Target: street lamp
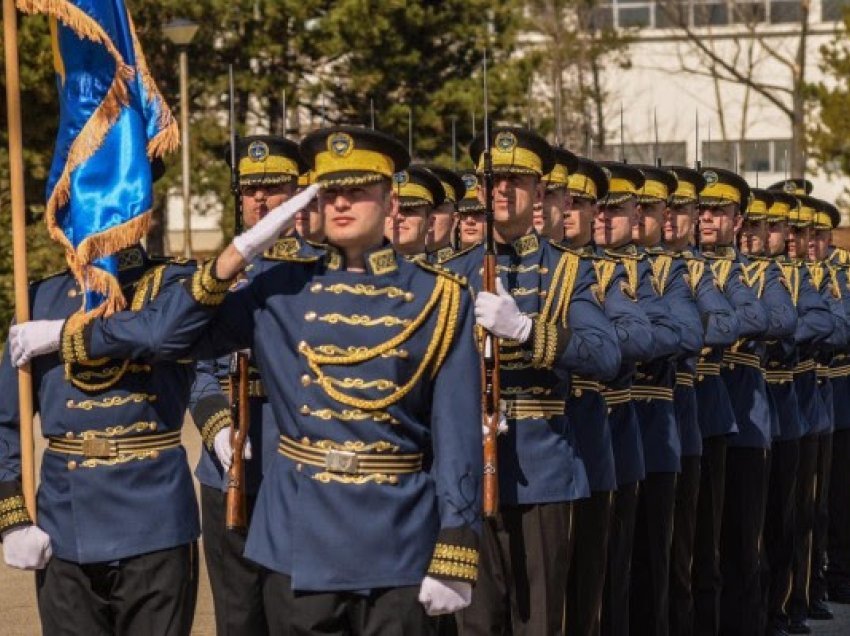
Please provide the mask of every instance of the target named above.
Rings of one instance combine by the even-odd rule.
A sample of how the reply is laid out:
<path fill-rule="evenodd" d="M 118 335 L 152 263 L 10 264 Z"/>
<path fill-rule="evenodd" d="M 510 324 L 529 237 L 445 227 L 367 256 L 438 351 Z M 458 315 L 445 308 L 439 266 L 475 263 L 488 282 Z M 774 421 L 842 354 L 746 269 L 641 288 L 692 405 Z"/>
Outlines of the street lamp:
<path fill-rule="evenodd" d="M 184 256 L 190 259 L 192 255 L 191 232 L 190 183 L 189 124 L 188 69 L 188 59 L 187 50 L 200 25 L 186 19 L 176 19 L 163 26 L 163 34 L 174 44 L 179 47 L 179 69 L 181 122 L 182 138 L 182 184 L 184 227 Z"/>

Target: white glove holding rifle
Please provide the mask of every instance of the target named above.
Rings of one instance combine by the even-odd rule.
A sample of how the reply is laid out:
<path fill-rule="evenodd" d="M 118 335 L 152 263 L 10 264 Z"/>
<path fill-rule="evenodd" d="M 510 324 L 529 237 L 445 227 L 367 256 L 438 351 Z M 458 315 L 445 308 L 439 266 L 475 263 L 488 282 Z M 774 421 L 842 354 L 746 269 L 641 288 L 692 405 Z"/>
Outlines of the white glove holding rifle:
<path fill-rule="evenodd" d="M 465 582 L 442 580 L 427 576 L 422 581 L 418 599 L 425 609 L 428 616 L 436 616 L 453 613 L 468 607 L 471 601 L 472 589 L 471 584 Z"/>

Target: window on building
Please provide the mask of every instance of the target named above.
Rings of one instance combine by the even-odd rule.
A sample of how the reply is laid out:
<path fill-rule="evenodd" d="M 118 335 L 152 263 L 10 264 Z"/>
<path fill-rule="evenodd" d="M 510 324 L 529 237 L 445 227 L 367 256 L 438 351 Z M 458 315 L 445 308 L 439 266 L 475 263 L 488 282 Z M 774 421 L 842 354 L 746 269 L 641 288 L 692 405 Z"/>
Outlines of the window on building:
<path fill-rule="evenodd" d="M 740 0 L 730 3 L 730 23 L 752 24 L 761 23 L 767 21 L 767 5 L 763 0 L 749 1 Z"/>
<path fill-rule="evenodd" d="M 789 23 L 798 22 L 801 18 L 801 4 L 799 0 L 774 0 L 770 2 L 770 22 L 775 24 L 782 23 Z"/>
<path fill-rule="evenodd" d="M 694 0 L 693 5 L 693 14 L 692 18 L 693 26 L 710 26 L 725 25 L 729 23 L 729 16 L 728 5 L 724 2 L 720 2 L 716 0 Z"/>
<path fill-rule="evenodd" d="M 791 139 L 786 140 L 777 140 L 773 142 L 773 160 L 774 172 L 780 172 L 784 174 L 790 174 Z"/>
<path fill-rule="evenodd" d="M 822 21 L 839 21 L 843 19 L 844 12 L 850 5 L 850 0 L 822 0 L 821 5 L 822 6 L 821 17 Z"/>
<path fill-rule="evenodd" d="M 740 143 L 739 150 L 739 165 L 741 170 L 745 172 L 769 172 L 771 167 L 770 152 L 771 141 L 744 141 Z"/>

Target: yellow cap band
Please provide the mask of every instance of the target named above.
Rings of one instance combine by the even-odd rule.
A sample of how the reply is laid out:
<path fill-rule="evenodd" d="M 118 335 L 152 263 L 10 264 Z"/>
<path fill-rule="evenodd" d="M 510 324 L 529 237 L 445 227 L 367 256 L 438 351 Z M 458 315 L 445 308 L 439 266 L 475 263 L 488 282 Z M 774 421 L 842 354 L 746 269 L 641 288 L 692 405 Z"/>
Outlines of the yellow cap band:
<path fill-rule="evenodd" d="M 313 174 L 311 170 L 307 172 L 302 174 L 298 178 L 297 185 L 300 187 L 304 187 L 308 186 L 313 183 Z"/>
<path fill-rule="evenodd" d="M 790 207 L 787 203 L 776 201 L 768 210 L 768 219 L 774 221 L 780 221 L 787 220 L 790 216 Z"/>
<path fill-rule="evenodd" d="M 666 185 L 661 182 L 653 180 L 646 180 L 641 193 L 642 196 L 651 197 L 666 201 L 669 197 L 669 191 Z"/>
<path fill-rule="evenodd" d="M 802 205 L 799 210 L 798 219 L 799 223 L 804 224 L 810 224 L 814 220 L 815 212 L 813 208 Z"/>
<path fill-rule="evenodd" d="M 542 176 L 542 165 L 541 158 L 535 153 L 529 150 L 518 147 L 506 151 L 500 150 L 498 146 L 493 146 L 491 150 L 492 163 L 494 168 L 509 168 L 514 167 L 532 171 Z M 478 164 L 478 171 L 481 172 L 484 168 L 484 156 L 483 152 Z"/>
<path fill-rule="evenodd" d="M 722 183 L 717 183 L 706 186 L 701 193 L 701 197 L 711 197 L 729 200 L 740 205 L 741 201 L 741 192 L 736 188 L 728 184 Z"/>
<path fill-rule="evenodd" d="M 815 226 L 819 229 L 832 229 L 832 222 L 831 218 L 828 213 L 820 212 L 815 213 Z"/>
<path fill-rule="evenodd" d="M 634 183 L 626 179 L 618 178 L 610 178 L 609 193 L 613 194 L 616 193 L 622 193 L 637 194 L 638 190 Z"/>
<path fill-rule="evenodd" d="M 685 181 L 678 181 L 678 186 L 674 194 L 674 196 L 693 199 L 697 198 L 696 186 L 692 183 Z"/>
<path fill-rule="evenodd" d="M 595 200 L 598 198 L 596 185 L 595 181 L 589 178 L 588 176 L 580 174 L 571 174 L 568 179 L 568 189 L 578 194 L 587 196 Z"/>
<path fill-rule="evenodd" d="M 767 209 L 766 202 L 760 199 L 754 199 L 749 207 L 748 212 L 751 215 L 767 215 Z"/>
<path fill-rule="evenodd" d="M 457 201 L 457 194 L 452 186 L 448 183 L 444 181 L 440 181 L 443 187 L 445 192 L 445 198 L 450 201 L 456 203 Z"/>
<path fill-rule="evenodd" d="M 281 156 L 270 155 L 263 161 L 255 161 L 248 157 L 242 158 L 239 162 L 239 170 L 240 176 L 247 176 L 269 174 L 289 174 L 296 177 L 299 177 L 299 169 L 297 163 L 291 159 Z"/>
<path fill-rule="evenodd" d="M 397 188 L 397 192 L 400 197 L 406 197 L 422 199 L 432 205 L 434 205 L 434 201 L 432 193 L 425 187 L 415 183 L 407 183 Z"/>
<path fill-rule="evenodd" d="M 552 171 L 545 177 L 546 181 L 550 184 L 564 185 L 568 185 L 570 176 L 567 167 L 561 164 L 556 164 Z"/>
<path fill-rule="evenodd" d="M 325 175 L 338 172 L 351 171 L 370 172 L 392 177 L 395 171 L 394 163 L 390 157 L 381 153 L 369 150 L 355 149 L 345 156 L 341 156 L 335 153 L 327 151 L 316 154 L 314 175 L 317 180 Z"/>

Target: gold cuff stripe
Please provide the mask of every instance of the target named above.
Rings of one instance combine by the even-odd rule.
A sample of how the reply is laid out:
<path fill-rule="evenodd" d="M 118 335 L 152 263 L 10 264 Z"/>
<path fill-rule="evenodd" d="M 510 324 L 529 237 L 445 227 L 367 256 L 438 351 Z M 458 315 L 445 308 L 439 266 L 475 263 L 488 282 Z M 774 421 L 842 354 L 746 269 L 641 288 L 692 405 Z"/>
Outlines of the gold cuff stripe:
<path fill-rule="evenodd" d="M 626 389 L 614 390 L 605 390 L 602 395 L 608 406 L 612 406 L 625 404 L 632 401 L 631 388 Z"/>
<path fill-rule="evenodd" d="M 192 297 L 201 304 L 209 306 L 216 306 L 222 303 L 228 290 L 229 290 L 232 284 L 233 280 L 222 281 L 215 278 L 212 272 L 216 260 L 209 260 L 202 265 L 194 274 L 192 280 L 191 289 Z"/>
<path fill-rule="evenodd" d="M 695 376 L 688 372 L 676 372 L 676 386 L 685 386 L 693 388 L 694 386 Z"/>
<path fill-rule="evenodd" d="M 794 368 L 793 373 L 796 374 L 801 374 L 816 370 L 815 369 L 816 367 L 814 360 L 808 360 L 801 362 Z"/>
<path fill-rule="evenodd" d="M 478 568 L 474 566 L 434 558 L 428 568 L 428 573 L 433 575 L 450 577 L 475 582 L 477 579 Z"/>
<path fill-rule="evenodd" d="M 723 364 L 733 369 L 735 364 L 738 364 L 758 369 L 762 369 L 761 360 L 758 355 L 748 354 L 740 352 L 725 352 L 723 356 Z"/>
<path fill-rule="evenodd" d="M 223 429 L 232 425 L 232 414 L 230 408 L 226 408 L 218 411 L 208 418 L 201 428 L 201 436 L 204 443 L 208 450 L 212 450 L 215 436 Z"/>
<path fill-rule="evenodd" d="M 475 549 L 471 548 L 441 543 L 437 543 L 433 555 L 435 559 L 442 560 L 458 561 L 464 563 L 477 566 L 479 562 L 479 551 Z"/>
<path fill-rule="evenodd" d="M 662 387 L 643 385 L 633 385 L 631 389 L 632 399 L 637 400 L 654 400 L 673 401 L 673 389 Z"/>
<path fill-rule="evenodd" d="M 721 365 L 718 363 L 713 363 L 701 362 L 697 364 L 697 372 L 698 376 L 719 376 L 721 372 Z"/>

